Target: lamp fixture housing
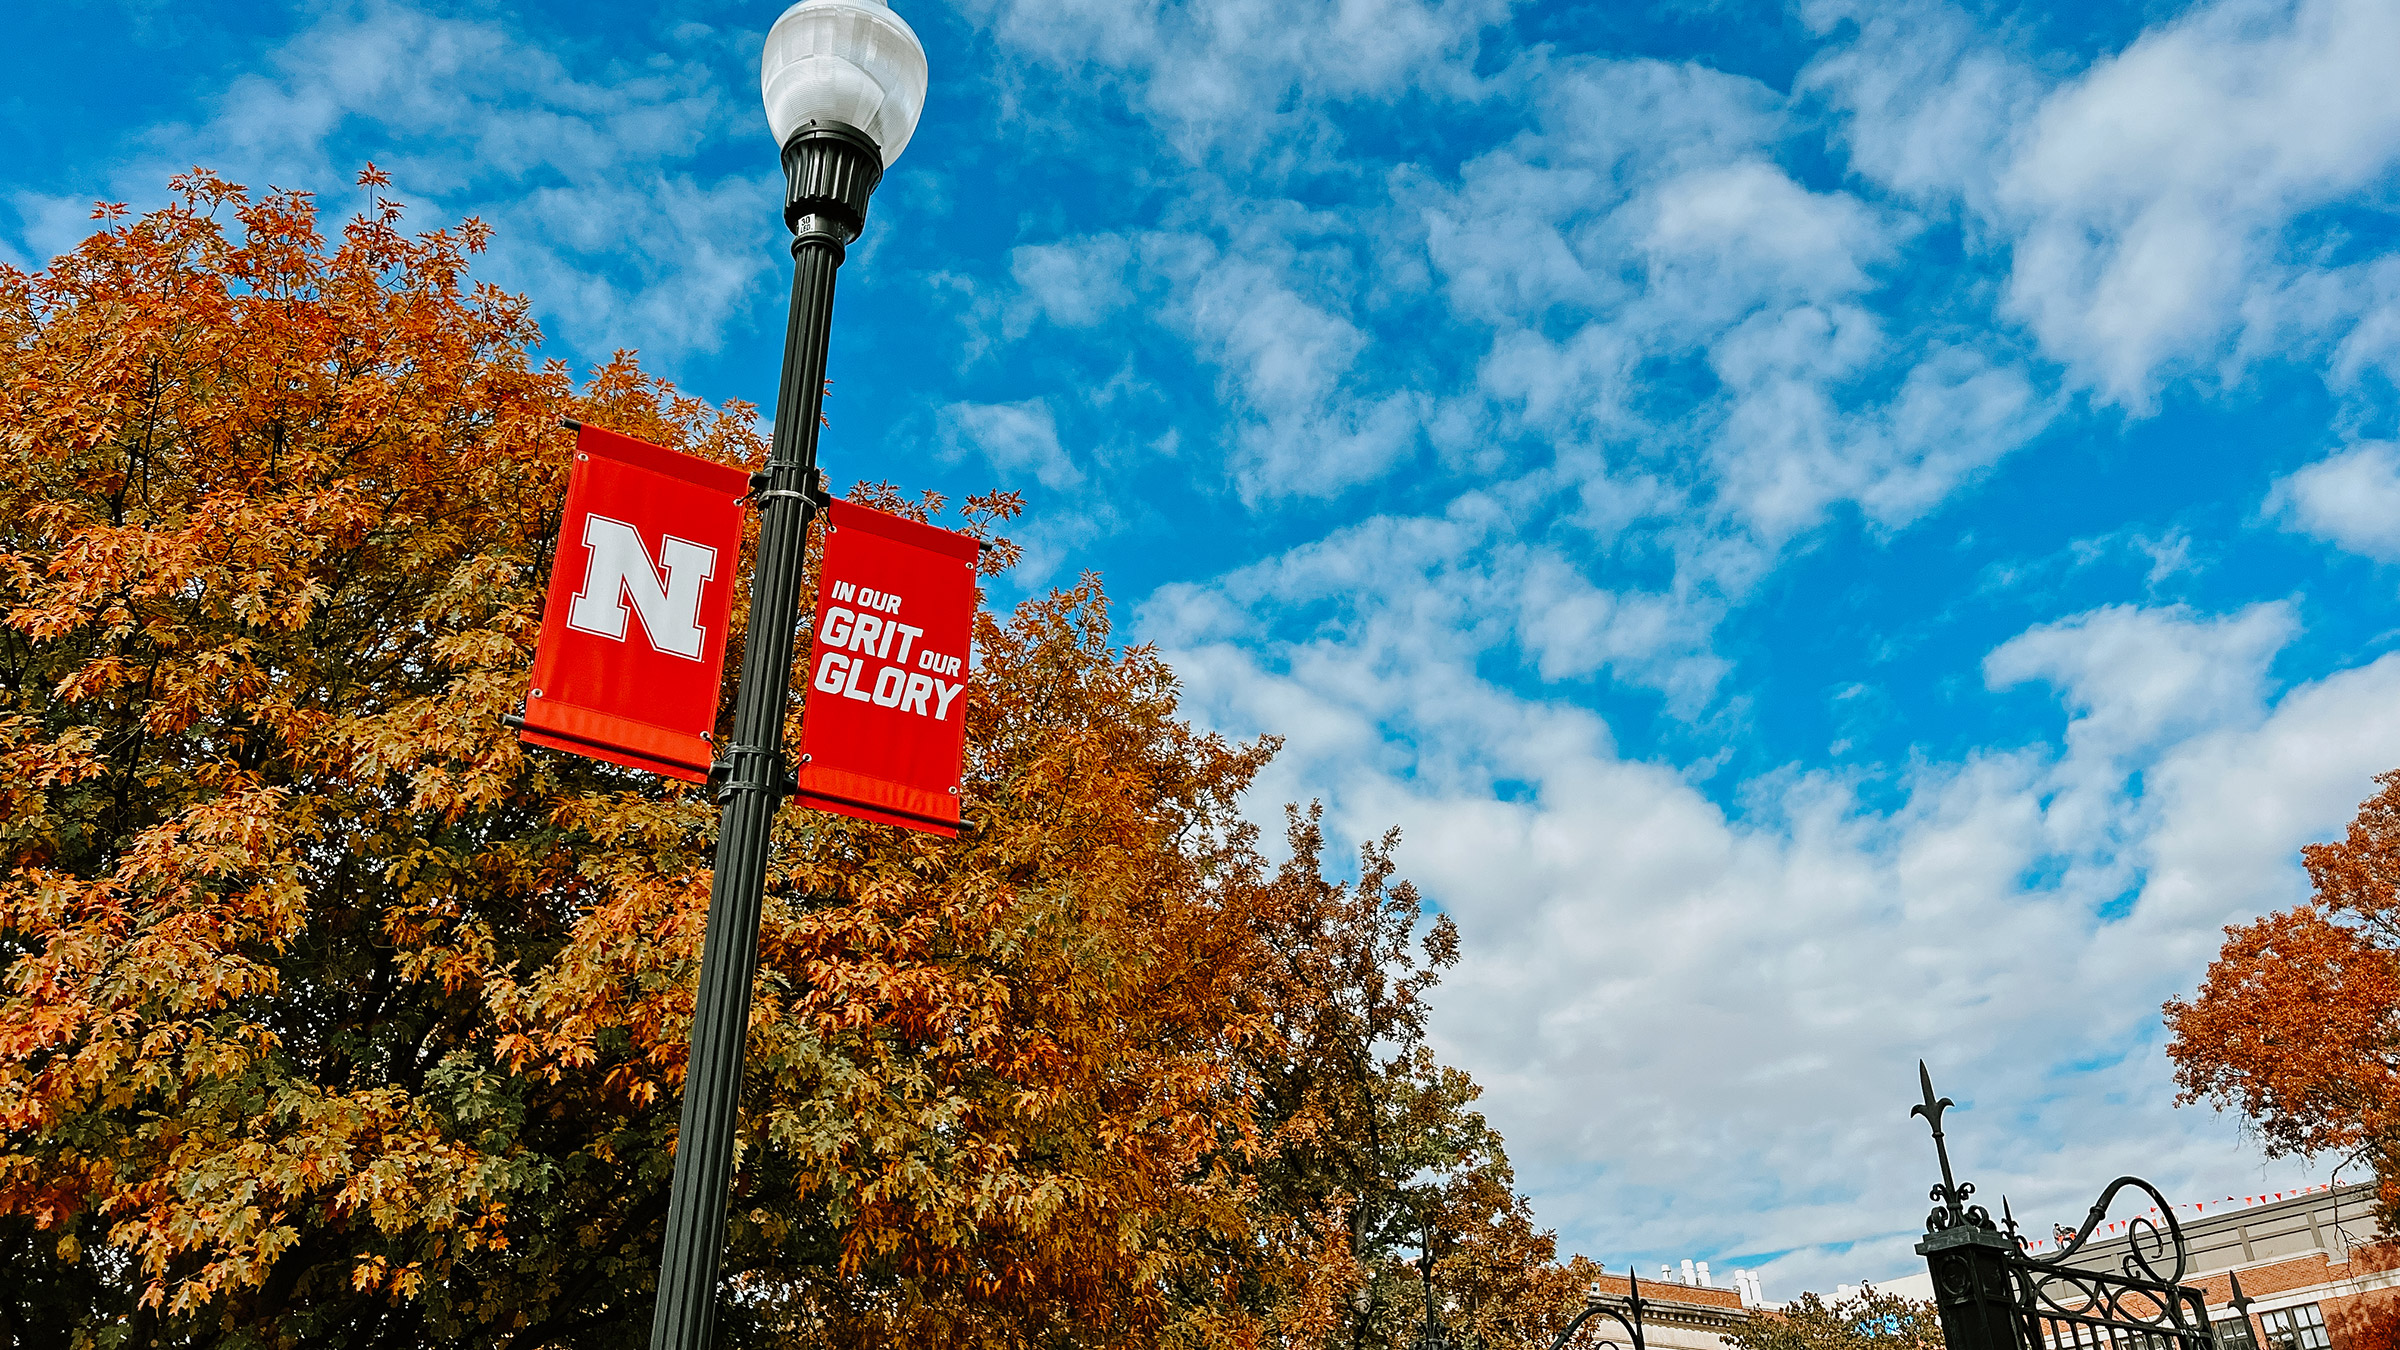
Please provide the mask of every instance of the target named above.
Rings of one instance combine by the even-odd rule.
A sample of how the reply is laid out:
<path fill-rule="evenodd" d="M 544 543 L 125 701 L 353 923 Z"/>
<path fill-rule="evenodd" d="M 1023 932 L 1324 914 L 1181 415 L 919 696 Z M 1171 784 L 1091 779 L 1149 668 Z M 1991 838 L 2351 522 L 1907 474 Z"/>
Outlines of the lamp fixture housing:
<path fill-rule="evenodd" d="M 872 143 L 885 169 L 897 160 L 908 143 L 922 114 L 929 76 L 924 48 L 911 27 L 882 0 L 802 0 L 786 9 L 769 30 L 762 54 L 762 97 L 769 126 L 779 147 L 787 147 L 806 126 L 830 124 L 854 129 Z"/>

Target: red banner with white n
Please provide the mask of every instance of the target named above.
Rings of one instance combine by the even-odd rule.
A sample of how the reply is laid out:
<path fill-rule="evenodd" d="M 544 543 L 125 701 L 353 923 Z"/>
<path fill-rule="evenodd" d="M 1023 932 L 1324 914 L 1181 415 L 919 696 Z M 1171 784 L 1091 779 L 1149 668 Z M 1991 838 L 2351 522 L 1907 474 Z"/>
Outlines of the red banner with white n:
<path fill-rule="evenodd" d="M 583 425 L 578 438 L 520 737 L 523 741 L 694 782 L 705 781 L 714 754 L 710 736 L 716 716 L 732 598 L 741 560 L 742 502 L 750 487 L 745 471 Z"/>
<path fill-rule="evenodd" d="M 958 833 L 968 671 L 980 543 L 974 538 L 838 500 L 829 505 L 801 749 L 795 773 L 795 800 L 819 809 L 948 836 Z"/>

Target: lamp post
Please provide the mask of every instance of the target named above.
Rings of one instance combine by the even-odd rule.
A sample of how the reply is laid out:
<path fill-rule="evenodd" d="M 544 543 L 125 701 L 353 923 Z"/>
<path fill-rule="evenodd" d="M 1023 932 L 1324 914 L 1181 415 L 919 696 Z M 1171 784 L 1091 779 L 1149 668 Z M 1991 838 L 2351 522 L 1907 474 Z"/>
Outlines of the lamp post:
<path fill-rule="evenodd" d="M 775 425 L 766 470 L 754 478 L 762 523 L 752 585 L 749 633 L 717 798 L 722 811 L 651 1340 L 652 1350 L 707 1350 L 712 1344 L 746 1033 L 772 819 L 787 789 L 782 746 L 807 528 L 819 500 L 816 452 L 836 271 L 862 228 L 870 194 L 915 130 L 929 80 L 924 51 L 913 31 L 881 0 L 802 0 L 782 13 L 767 35 L 762 60 L 762 92 L 768 121 L 781 149 L 787 188 L 782 217 L 792 233 L 793 279 Z"/>
<path fill-rule="evenodd" d="M 1432 1279 L 1434 1260 L 1431 1250 L 1431 1235 L 1429 1223 L 1422 1232 L 1420 1257 L 1416 1264 L 1420 1272 L 1425 1308 L 1423 1324 L 1414 1345 L 1414 1350 L 1453 1350 L 1446 1331 L 1438 1316 Z"/>

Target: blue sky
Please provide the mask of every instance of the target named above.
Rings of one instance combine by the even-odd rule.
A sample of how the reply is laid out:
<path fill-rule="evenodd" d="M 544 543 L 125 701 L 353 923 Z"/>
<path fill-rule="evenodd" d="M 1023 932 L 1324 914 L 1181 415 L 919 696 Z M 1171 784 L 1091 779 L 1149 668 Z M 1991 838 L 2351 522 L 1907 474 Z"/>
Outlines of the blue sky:
<path fill-rule="evenodd" d="M 2157 1005 L 2193 986 L 2225 925 L 2302 897 L 2297 846 L 2336 831 L 2400 754 L 2400 432 L 2400 11 L 2384 0 L 1980 6 L 1931 0 L 1544 4 L 1494 0 L 899 0 L 934 68 L 929 109 L 843 272 L 824 457 L 837 478 L 1027 493 L 1025 589 L 1100 570 L 1134 635 L 1172 654 L 1201 721 L 1290 739 L 1256 806 L 1321 796 L 1347 836 L 1405 827 L 1404 865 L 1462 925 L 1468 954 L 1439 1005 L 1441 1047 L 1478 1076 L 1544 1223 L 1612 1268 L 1692 1257 L 1764 1270 L 1769 1296 L 1906 1273 L 1932 1159 L 1907 1111 L 1919 1054 L 1933 1060 L 1964 1169 L 2040 1226 L 2127 1170 L 2205 1200 L 2297 1179 L 2206 1110 L 2173 1109 Z M 156 204 L 168 173 L 193 162 L 353 208 L 352 173 L 372 158 L 428 226 L 479 213 L 501 232 L 484 275 L 532 296 L 552 352 L 583 366 L 621 345 L 701 396 L 771 398 L 786 279 L 774 152 L 757 105 L 756 55 L 774 4 L 122 3 L 37 6 L 0 62 L 0 258 L 31 267 L 82 235 L 95 197 Z"/>

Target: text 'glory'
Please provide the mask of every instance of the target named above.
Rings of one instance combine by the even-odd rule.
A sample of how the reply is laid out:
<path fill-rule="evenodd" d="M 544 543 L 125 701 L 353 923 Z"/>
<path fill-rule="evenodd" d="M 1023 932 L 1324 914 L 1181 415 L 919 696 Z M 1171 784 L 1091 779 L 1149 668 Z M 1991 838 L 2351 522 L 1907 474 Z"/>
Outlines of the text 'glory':
<path fill-rule="evenodd" d="M 812 689 L 944 721 L 955 697 L 963 690 L 963 680 L 955 683 L 939 677 L 959 675 L 963 664 L 957 656 L 914 647 L 923 629 L 834 605 L 826 609 L 816 638 L 827 650 L 820 655 L 812 681 Z"/>

